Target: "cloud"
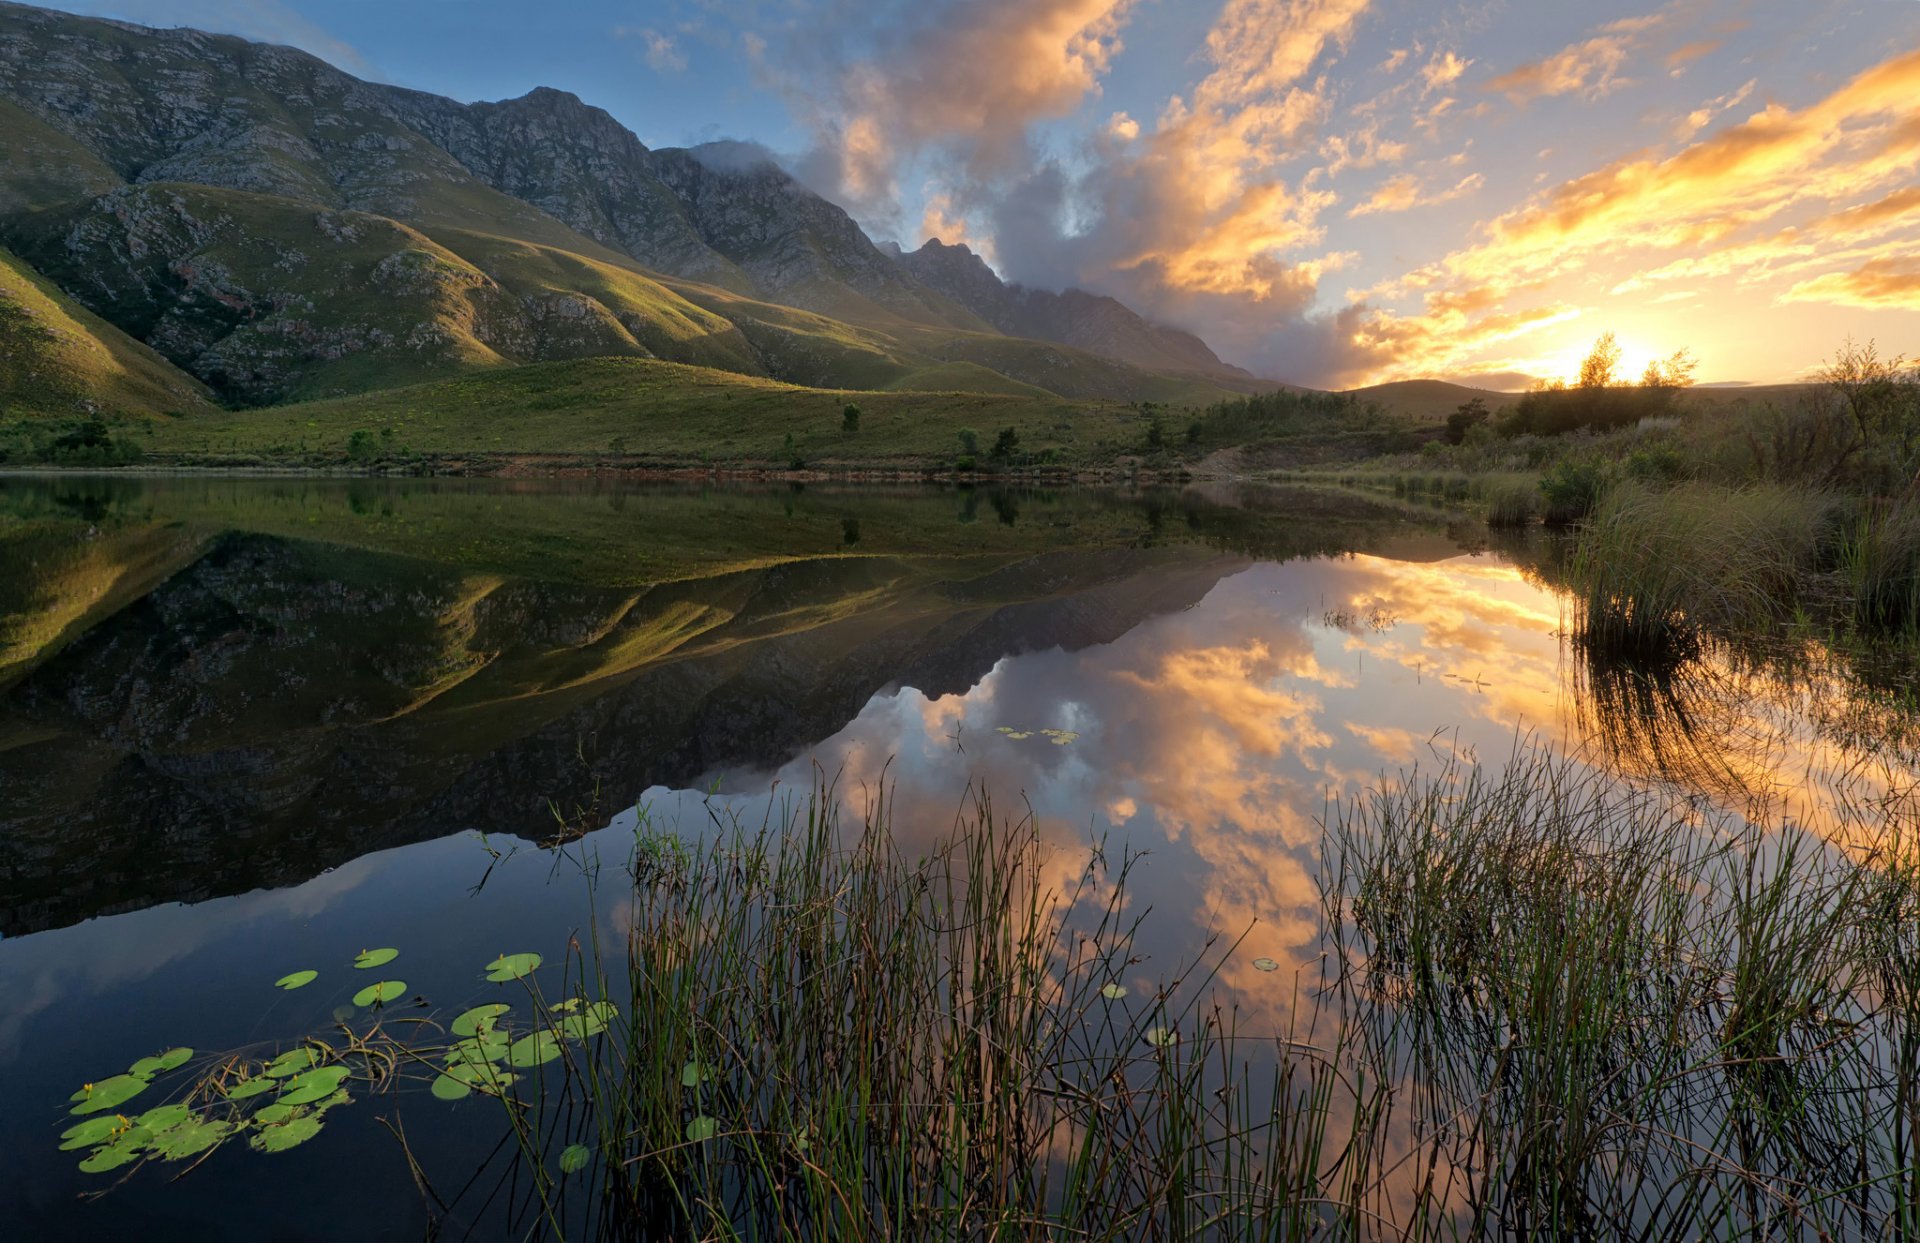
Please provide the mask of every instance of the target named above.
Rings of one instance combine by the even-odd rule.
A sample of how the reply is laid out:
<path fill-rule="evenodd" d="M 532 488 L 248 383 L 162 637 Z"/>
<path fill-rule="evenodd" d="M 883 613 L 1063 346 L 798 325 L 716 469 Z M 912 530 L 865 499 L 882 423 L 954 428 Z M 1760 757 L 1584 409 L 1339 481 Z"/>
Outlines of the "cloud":
<path fill-rule="evenodd" d="M 1372 214 L 1402 212 L 1419 207 L 1440 204 L 1459 199 L 1476 191 L 1485 184 L 1484 174 L 1474 173 L 1464 178 L 1449 189 L 1431 194 L 1424 192 L 1420 179 L 1412 174 L 1405 174 L 1391 179 L 1380 186 L 1370 198 L 1352 208 L 1348 213 L 1349 218 Z"/>
<path fill-rule="evenodd" d="M 1525 64 L 1486 83 L 1486 91 L 1505 94 L 1514 103 L 1524 103 L 1536 98 L 1580 93 L 1597 98 L 1625 82 L 1618 74 L 1641 36 L 1663 22 L 1661 15 L 1621 19 L 1603 26 L 1591 36 L 1541 60 Z"/>
<path fill-rule="evenodd" d="M 848 6 L 841 13 L 809 12 L 808 23 L 843 36 L 827 43 L 782 39 L 776 56 L 763 36 L 748 48 L 764 84 L 780 91 L 813 134 L 813 149 L 801 164 L 808 182 L 861 215 L 886 217 L 896 210 L 898 166 L 928 148 L 940 148 L 973 178 L 987 179 L 1018 171 L 1026 160 L 1029 127 L 1070 114 L 1098 91 L 1115 55 L 1133 0 L 976 0 L 972 3 Z"/>
<path fill-rule="evenodd" d="M 299 48 L 359 77 L 382 80 L 362 52 L 289 8 L 282 0 L 109 0 L 105 3 L 80 2 L 59 4 L 66 11 L 159 27 L 187 27 Z"/>
<path fill-rule="evenodd" d="M 1891 308 L 1920 310 L 1920 259 L 1909 257 L 1889 257 L 1870 262 L 1852 271 L 1830 273 L 1795 285 L 1780 299 L 1784 302 L 1812 302 L 1875 309 Z"/>
<path fill-rule="evenodd" d="M 1644 153 L 1611 163 L 1561 184 L 1485 225 L 1481 240 L 1370 292 L 1377 297 L 1424 296 L 1422 312 L 1404 316 L 1362 305 L 1342 313 L 1346 361 L 1378 379 L 1456 370 L 1487 346 L 1572 317 L 1579 308 L 1563 298 L 1533 307 L 1507 305 L 1532 290 L 1605 268 L 1613 295 L 1632 293 L 1657 281 L 1729 276 L 1772 279 L 1812 263 L 1828 269 L 1793 287 L 1786 298 L 1879 307 L 1912 306 L 1911 231 L 1920 197 L 1909 192 L 1920 157 L 1920 50 L 1893 57 L 1869 69 L 1810 106 L 1795 111 L 1774 103 L 1745 122 L 1712 133 L 1663 158 Z M 1854 271 L 1832 270 L 1845 256 L 1833 252 L 1832 239 L 1891 231 L 1908 232 L 1863 252 Z M 1879 199 L 1823 212 L 1801 223 L 1754 237 L 1753 230 L 1811 205 L 1845 203 L 1876 192 Z"/>
<path fill-rule="evenodd" d="M 619 27 L 615 32 L 617 38 L 636 38 L 642 41 L 644 58 L 649 66 L 657 72 L 676 73 L 684 71 L 688 66 L 688 57 L 673 38 L 653 28 Z"/>
<path fill-rule="evenodd" d="M 1463 59 L 1453 52 L 1449 51 L 1433 57 L 1421 71 L 1426 93 L 1431 93 L 1456 82 L 1473 62 L 1471 59 Z"/>

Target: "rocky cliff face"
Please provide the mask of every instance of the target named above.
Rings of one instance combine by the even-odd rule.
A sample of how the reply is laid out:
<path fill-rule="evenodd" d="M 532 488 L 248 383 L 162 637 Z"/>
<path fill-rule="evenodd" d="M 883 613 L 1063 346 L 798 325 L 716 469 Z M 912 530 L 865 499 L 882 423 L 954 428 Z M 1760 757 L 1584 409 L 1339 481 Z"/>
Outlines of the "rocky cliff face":
<path fill-rule="evenodd" d="M 1073 288 L 1059 293 L 1005 283 L 965 244 L 949 246 L 934 238 L 917 251 L 899 254 L 897 261 L 918 280 L 982 317 L 1003 334 L 1058 342 L 1151 368 L 1252 380 L 1251 374 L 1222 362 L 1198 336 L 1147 320 L 1115 299 Z"/>

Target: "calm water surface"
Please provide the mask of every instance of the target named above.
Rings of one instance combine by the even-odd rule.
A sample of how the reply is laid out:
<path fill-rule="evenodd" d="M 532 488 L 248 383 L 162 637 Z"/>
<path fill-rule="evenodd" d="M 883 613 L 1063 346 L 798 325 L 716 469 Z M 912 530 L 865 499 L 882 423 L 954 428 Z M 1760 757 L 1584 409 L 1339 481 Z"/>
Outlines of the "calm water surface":
<path fill-rule="evenodd" d="M 1497 759 L 1524 731 L 1729 807 L 1810 798 L 1808 774 L 1872 766 L 1889 783 L 1908 768 L 1881 732 L 1866 746 L 1826 694 L 1729 668 L 1679 706 L 1600 695 L 1562 642 L 1563 604 L 1537 573 L 1550 548 L 1488 549 L 1484 531 L 1389 503 L 1280 490 L 1146 495 L 818 489 L 689 490 L 448 482 L 0 479 L 0 1127 L 0 1234 L 17 1238 L 416 1239 L 437 1216 L 400 1157 L 400 1130 L 438 1193 L 454 1202 L 441 1237 L 490 1236 L 514 1188 L 462 1189 L 506 1135 L 496 1104 L 405 1091 L 339 1108 L 313 1142 L 273 1157 L 230 1142 L 178 1182 L 171 1166 L 89 1177 L 56 1145 L 71 1093 L 163 1048 L 270 1051 L 327 1026 L 369 976 L 348 966 L 363 947 L 396 946 L 412 1012 L 444 1017 L 499 994 L 479 967 L 500 952 L 537 951 L 556 963 L 591 918 L 618 939 L 619 903 L 588 909 L 580 859 L 624 860 L 637 812 L 691 835 L 708 831 L 717 809 L 755 822 L 792 804 L 824 772 L 856 807 L 884 780 L 896 791 L 895 833 L 910 846 L 934 843 L 964 808 L 969 785 L 1032 808 L 1068 877 L 1098 838 L 1148 851 L 1132 901 L 1149 912 L 1137 982 L 1144 990 L 1216 933 L 1248 936 L 1220 979 L 1252 1027 L 1285 1028 L 1292 975 L 1320 952 L 1316 864 L 1327 803 L 1457 746 Z M 541 848 L 565 823 L 593 831 L 564 854 Z M 283 994 L 271 982 L 311 966 L 318 982 Z"/>

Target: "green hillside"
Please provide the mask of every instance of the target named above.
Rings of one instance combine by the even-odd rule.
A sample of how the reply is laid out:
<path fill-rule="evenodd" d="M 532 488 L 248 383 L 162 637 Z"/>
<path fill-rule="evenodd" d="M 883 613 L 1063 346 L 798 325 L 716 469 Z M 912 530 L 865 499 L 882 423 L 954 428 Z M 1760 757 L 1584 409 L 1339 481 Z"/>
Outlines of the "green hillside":
<path fill-rule="evenodd" d="M 1069 463 L 1100 462 L 1137 449 L 1145 433 L 1146 415 L 1121 403 L 1071 401 L 1047 395 L 825 390 L 655 360 L 600 358 L 487 371 L 460 379 L 261 411 L 231 411 L 169 422 L 145 443 L 161 461 L 229 465 L 281 460 L 335 465 L 352 460 L 421 461 L 440 469 L 474 468 L 508 459 L 549 459 L 552 466 L 610 463 L 790 468 L 796 461 L 810 467 L 919 468 L 963 455 L 962 430 L 976 432 L 982 464 L 1000 428 L 1016 428 L 1021 454 Z M 861 408 L 857 431 L 844 430 L 844 409 L 850 403 Z"/>
<path fill-rule="evenodd" d="M 0 250 L 0 421 L 105 414 L 146 416 L 201 413 L 212 409 L 203 388 L 146 347 L 80 307 L 8 251 Z"/>

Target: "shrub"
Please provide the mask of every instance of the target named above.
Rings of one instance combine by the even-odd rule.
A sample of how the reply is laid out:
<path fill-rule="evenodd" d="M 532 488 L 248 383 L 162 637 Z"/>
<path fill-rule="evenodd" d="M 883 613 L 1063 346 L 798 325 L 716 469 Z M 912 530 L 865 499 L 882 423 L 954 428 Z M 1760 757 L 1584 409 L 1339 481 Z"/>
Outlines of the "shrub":
<path fill-rule="evenodd" d="M 975 456 L 979 453 L 979 434 L 977 430 L 970 428 L 958 429 L 957 436 L 964 454 L 970 457 Z"/>
<path fill-rule="evenodd" d="M 351 433 L 348 439 L 346 451 L 349 459 L 358 462 L 367 462 L 372 460 L 378 455 L 379 443 L 375 433 L 367 429 L 359 429 Z"/>
<path fill-rule="evenodd" d="M 1019 435 L 1014 427 L 1009 426 L 1000 430 L 991 451 L 991 457 L 997 460 L 1009 459 L 1017 450 L 1019 445 Z"/>
<path fill-rule="evenodd" d="M 1607 485 L 1607 473 L 1598 463 L 1563 459 L 1540 479 L 1539 487 L 1544 499 L 1544 518 L 1549 525 L 1566 526 L 1587 517 L 1596 506 Z"/>
<path fill-rule="evenodd" d="M 849 403 L 844 408 L 842 414 L 842 433 L 849 435 L 857 433 L 860 427 L 861 411 L 859 405 Z"/>

